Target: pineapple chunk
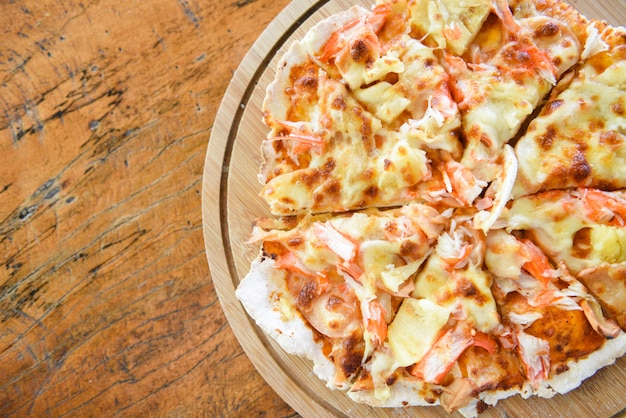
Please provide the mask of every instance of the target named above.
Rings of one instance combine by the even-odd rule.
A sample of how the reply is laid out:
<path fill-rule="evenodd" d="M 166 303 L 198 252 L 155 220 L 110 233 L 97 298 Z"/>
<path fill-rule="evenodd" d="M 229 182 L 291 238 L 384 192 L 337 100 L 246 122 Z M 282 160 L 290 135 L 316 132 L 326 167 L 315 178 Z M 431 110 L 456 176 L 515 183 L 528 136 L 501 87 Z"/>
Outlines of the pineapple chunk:
<path fill-rule="evenodd" d="M 426 299 L 420 299 L 406 298 L 388 329 L 388 339 L 389 345 L 398 367 L 405 367 L 420 361 L 433 344 L 442 328 L 446 325 L 450 313 L 448 309 L 441 307 Z"/>
<path fill-rule="evenodd" d="M 459 55 L 463 53 L 474 38 L 491 12 L 491 0 L 416 0 L 410 5 L 411 24 L 413 28 L 419 35 L 426 36 L 426 43 L 435 44 L 440 48 L 444 48 L 449 52 Z"/>
<path fill-rule="evenodd" d="M 591 237 L 590 237 L 592 253 L 590 259 L 594 259 L 601 263 L 606 262 L 612 264 L 626 261 L 626 229 L 604 225 L 594 225 L 591 229 Z"/>
<path fill-rule="evenodd" d="M 385 270 L 382 271 L 380 275 L 383 283 L 386 288 L 394 292 L 398 292 L 401 285 L 411 278 L 411 276 L 415 274 L 425 259 L 423 258 L 400 267 L 390 266 Z"/>

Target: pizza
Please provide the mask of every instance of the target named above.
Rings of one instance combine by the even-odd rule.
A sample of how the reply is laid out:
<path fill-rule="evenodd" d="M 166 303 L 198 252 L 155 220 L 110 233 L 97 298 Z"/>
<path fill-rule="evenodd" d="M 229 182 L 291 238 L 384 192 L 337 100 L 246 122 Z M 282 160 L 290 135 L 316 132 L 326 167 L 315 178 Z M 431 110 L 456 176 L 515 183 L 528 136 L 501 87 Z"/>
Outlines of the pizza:
<path fill-rule="evenodd" d="M 440 406 L 473 417 L 498 401 L 514 395 L 548 397 L 573 390 L 594 373 L 626 353 L 626 29 L 586 18 L 562 0 L 379 0 L 369 9 L 357 6 L 325 18 L 289 47 L 279 62 L 274 80 L 267 88 L 261 116 L 269 132 L 258 142 L 263 161 L 259 171 L 260 193 L 272 215 L 254 220 L 249 243 L 261 249 L 235 293 L 252 319 L 287 352 L 312 359 L 314 373 L 331 388 L 344 391 L 350 399 L 376 407 Z"/>

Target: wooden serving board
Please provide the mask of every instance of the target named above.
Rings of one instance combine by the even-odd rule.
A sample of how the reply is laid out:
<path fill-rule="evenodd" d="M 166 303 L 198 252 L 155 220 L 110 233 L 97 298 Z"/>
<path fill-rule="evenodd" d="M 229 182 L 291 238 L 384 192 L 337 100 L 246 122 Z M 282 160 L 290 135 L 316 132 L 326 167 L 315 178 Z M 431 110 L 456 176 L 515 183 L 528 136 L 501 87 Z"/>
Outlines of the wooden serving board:
<path fill-rule="evenodd" d="M 389 417 L 402 416 L 425 417 L 445 417 L 449 416 L 441 407 L 394 409 L 374 408 L 354 403 L 342 392 L 330 390 L 312 374 L 310 361 L 288 355 L 259 329 L 246 313 L 235 296 L 235 288 L 248 271 L 250 263 L 258 254 L 258 246 L 245 244 L 250 234 L 252 220 L 261 216 L 269 216 L 267 205 L 258 195 L 261 188 L 256 178 L 261 161 L 260 144 L 268 131 L 261 121 L 261 106 L 266 87 L 273 79 L 278 59 L 294 39 L 301 37 L 313 25 L 331 14 L 347 9 L 354 3 L 369 7 L 373 1 L 322 0 L 296 0 L 277 16 L 249 51 L 233 78 L 218 112 L 208 148 L 204 174 L 202 207 L 206 250 L 210 265 L 212 278 L 227 318 L 241 345 L 262 376 L 284 400 L 303 416 L 328 417 L 348 416 Z M 516 417 L 539 416 L 568 417 L 610 417 L 626 407 L 626 358 L 622 358 L 614 365 L 601 370 L 575 391 L 546 400 L 534 397 L 524 401 L 519 395 L 503 401 L 480 416 L 486 417 Z M 588 17 L 603 18 L 613 24 L 626 24 L 626 0 L 607 0 L 602 2 L 573 0 L 572 4 Z"/>

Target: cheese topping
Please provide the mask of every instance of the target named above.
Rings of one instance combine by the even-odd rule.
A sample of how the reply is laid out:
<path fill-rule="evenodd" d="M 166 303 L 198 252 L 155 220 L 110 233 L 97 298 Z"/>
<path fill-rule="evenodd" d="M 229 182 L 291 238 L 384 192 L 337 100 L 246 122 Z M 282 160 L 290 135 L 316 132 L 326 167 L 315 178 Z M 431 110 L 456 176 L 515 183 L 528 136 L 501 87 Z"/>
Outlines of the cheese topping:
<path fill-rule="evenodd" d="M 454 0 L 416 0 L 409 3 L 410 26 L 417 32 L 415 36 L 457 55 L 461 55 L 474 38 L 491 11 L 491 2 L 487 0 L 458 1 Z"/>
<path fill-rule="evenodd" d="M 412 296 L 416 298 L 425 298 L 456 312 L 473 326 L 477 331 L 490 332 L 499 324 L 499 317 L 494 299 L 491 292 L 491 277 L 482 270 L 482 258 L 476 262 L 471 261 L 471 251 L 479 248 L 479 243 L 466 242 L 467 236 L 460 234 L 451 235 L 444 232 L 439 239 L 434 254 L 430 256 L 423 270 L 418 274 Z"/>
<path fill-rule="evenodd" d="M 601 187 L 608 189 L 626 188 L 626 112 L 626 66 L 623 61 L 626 56 L 626 47 L 622 46 L 606 52 L 601 52 L 588 59 L 582 67 L 577 70 L 577 75 L 559 95 L 547 103 L 540 114 L 530 125 L 527 132 L 516 145 L 516 152 L 520 162 L 518 180 L 513 193 L 518 196 L 542 190 L 576 186 Z"/>
<path fill-rule="evenodd" d="M 531 231 L 544 251 L 551 256 L 563 261 L 574 275 L 587 268 L 598 267 L 602 265 L 626 262 L 626 229 L 618 209 L 626 207 L 626 202 L 604 193 L 592 190 L 582 190 L 577 192 L 558 191 L 548 192 L 517 199 L 512 204 L 507 217 L 507 228 L 511 230 L 524 230 Z M 611 207 L 615 207 L 615 211 L 611 211 Z"/>
<path fill-rule="evenodd" d="M 476 172 L 478 177 L 488 181 L 494 179 L 498 157 L 503 146 L 516 135 L 522 124 L 561 75 L 578 60 L 580 53 L 580 44 L 566 24 L 556 19 L 545 17 L 532 17 L 516 19 L 506 6 L 499 10 L 500 21 L 491 20 L 487 22 L 487 30 L 473 45 L 472 63 L 450 55 L 446 57 L 449 70 L 454 80 L 453 94 L 462 111 L 463 129 L 467 143 L 461 162 Z"/>
<path fill-rule="evenodd" d="M 406 298 L 400 307 L 393 322 L 389 325 L 389 346 L 395 361 L 394 367 L 405 367 L 420 361 L 432 345 L 440 331 L 447 322 L 450 314 L 449 310 L 425 299 L 418 299 Z M 414 330 L 408 334 L 407 329 Z"/>

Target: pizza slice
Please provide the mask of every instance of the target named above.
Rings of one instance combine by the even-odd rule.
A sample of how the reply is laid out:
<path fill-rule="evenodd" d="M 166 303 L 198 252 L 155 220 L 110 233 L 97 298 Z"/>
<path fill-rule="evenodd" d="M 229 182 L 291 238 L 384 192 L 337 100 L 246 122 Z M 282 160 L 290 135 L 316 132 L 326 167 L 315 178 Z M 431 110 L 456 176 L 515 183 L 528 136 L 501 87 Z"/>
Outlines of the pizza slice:
<path fill-rule="evenodd" d="M 608 192 L 595 189 L 580 189 L 572 190 L 557 190 L 540 193 L 516 199 L 505 217 L 508 230 L 524 231 L 551 258 L 560 262 L 597 297 L 608 316 L 616 320 L 622 328 L 626 329 L 626 196 L 623 191 Z"/>
<path fill-rule="evenodd" d="M 465 167 L 454 167 L 454 173 L 464 171 L 461 176 L 471 187 L 453 190 L 455 182 L 449 181 L 451 165 L 461 157 L 461 144 L 458 137 L 461 117 L 449 91 L 449 76 L 440 64 L 434 50 L 403 32 L 395 34 L 384 24 L 395 19 L 391 6 L 383 4 L 370 11 L 356 8 L 323 21 L 310 31 L 302 41 L 295 42 L 280 62 L 277 78 L 268 88 L 264 104 L 264 121 L 271 129 L 262 147 L 263 159 L 260 180 L 264 185 L 261 195 L 268 201 L 273 214 L 337 212 L 370 207 L 385 207 L 417 201 L 441 200 L 451 194 L 464 195 L 458 205 L 471 204 L 483 188 Z"/>
<path fill-rule="evenodd" d="M 402 34 L 382 44 L 370 42 L 374 45 L 367 46 L 366 40 L 353 37 L 341 48 L 333 54 L 324 49 L 323 66 L 331 75 L 334 70 L 339 71 L 339 78 L 345 81 L 351 95 L 365 108 L 382 121 L 385 127 L 397 128 L 406 132 L 425 148 L 441 149 L 458 156 L 462 149 L 456 132 L 460 126 L 460 116 L 456 104 L 450 96 L 448 85 L 449 76 L 439 63 L 434 51 L 417 40 Z M 329 59 L 335 67 L 328 68 Z M 325 49 L 333 49 L 326 44 Z"/>
<path fill-rule="evenodd" d="M 456 104 L 451 98 L 448 87 L 449 77 L 439 62 L 434 50 L 406 33 L 407 22 L 405 13 L 397 12 L 400 4 L 381 3 L 373 8 L 369 15 L 347 21 L 344 26 L 332 32 L 326 40 L 321 42 L 312 34 L 310 42 L 306 37 L 304 41 L 308 48 L 308 52 L 331 77 L 346 84 L 351 95 L 369 111 L 381 120 L 386 127 L 397 128 L 407 124 L 403 129 L 413 131 L 428 148 L 443 149 L 458 156 L 461 150 L 456 131 L 461 124 Z M 316 33 L 324 32 L 321 27 Z"/>
<path fill-rule="evenodd" d="M 546 397 L 572 390 L 600 367 L 611 363 L 626 351 L 626 336 L 614 321 L 605 317 L 596 298 L 576 279 L 561 269 L 554 268 L 532 241 L 520 240 L 502 230 L 492 231 L 486 236 L 471 227 L 471 217 L 462 210 L 455 215 L 451 224 L 439 237 L 433 252 L 415 277 L 415 287 L 410 296 L 404 298 L 389 325 L 385 343 L 377 346 L 348 393 L 352 399 L 376 406 L 402 406 L 427 403 L 439 404 L 450 412 L 458 410 L 467 415 L 474 415 L 501 399 L 517 394 L 527 397 L 533 394 Z"/>
<path fill-rule="evenodd" d="M 549 398 L 555 392 L 564 393 L 578 386 L 581 380 L 593 374 L 598 368 L 611 363 L 626 352 L 626 336 L 614 320 L 607 317 L 602 310 L 599 302 L 580 281 L 575 278 L 564 264 L 553 262 L 559 258 L 549 258 L 530 238 L 520 238 L 503 230 L 491 231 L 487 238 L 486 266 L 494 279 L 492 290 L 502 317 L 503 332 L 501 342 L 517 352 L 525 375 L 533 392 Z"/>
<path fill-rule="evenodd" d="M 264 185 L 261 194 L 268 203 L 273 214 L 282 215 L 310 211 L 315 212 L 336 212 L 365 207 L 390 205 L 408 202 L 416 198 L 415 184 L 429 175 L 430 170 L 425 151 L 412 145 L 410 138 L 395 131 L 383 130 L 381 121 L 365 109 L 348 94 L 344 85 L 328 77 L 322 69 L 312 65 L 299 77 L 292 74 L 295 79 L 293 92 L 295 103 L 293 110 L 298 115 L 285 120 L 273 120 L 270 124 L 276 126 L 262 145 L 264 162 L 261 172 L 261 181 Z M 305 107 L 302 102 L 310 102 L 313 106 Z"/>
<path fill-rule="evenodd" d="M 525 385 L 518 358 L 499 342 L 500 323 L 495 301 L 491 293 L 491 276 L 481 269 L 485 247 L 484 236 L 469 226 L 470 216 L 465 216 L 450 224 L 451 209 L 442 214 L 427 205 L 414 204 L 386 211 L 373 210 L 335 216 L 321 215 L 286 220 L 285 224 L 272 220 L 260 220 L 253 233 L 253 240 L 263 241 L 263 254 L 237 289 L 237 296 L 260 326 L 279 341 L 287 351 L 314 359 L 316 372 L 330 387 L 345 389 L 354 400 L 378 406 L 396 406 L 441 404 L 450 411 L 464 408 L 470 414 L 483 399 L 492 404 L 501 398 L 520 392 Z M 489 359 L 498 358 L 498 364 L 489 363 L 488 372 L 480 373 L 477 368 L 485 366 Z"/>
<path fill-rule="evenodd" d="M 576 70 L 572 78 L 564 81 L 563 86 L 557 86 L 558 94 L 553 95 L 537 117 L 530 124 L 527 131 L 517 143 L 516 152 L 519 162 L 518 173 L 513 195 L 520 196 L 538 191 L 571 187 L 600 187 L 606 190 L 626 188 L 626 66 L 626 30 L 608 27 L 590 39 L 588 51 L 597 51 L 585 60 Z"/>
<path fill-rule="evenodd" d="M 497 161 L 504 145 L 513 139 L 526 119 L 540 103 L 564 72 L 578 61 L 582 50 L 579 39 L 566 22 L 542 13 L 534 7 L 534 2 L 522 2 L 524 6 L 513 10 L 503 1 L 493 1 L 493 12 L 487 19 L 483 27 L 462 57 L 447 53 L 444 58 L 452 80 L 452 93 L 462 113 L 462 129 L 465 145 L 462 163 L 473 171 L 480 180 L 493 181 L 499 168 Z M 525 10 L 519 17 L 513 11 Z"/>
<path fill-rule="evenodd" d="M 330 387 L 347 390 L 349 398 L 375 406 L 441 405 L 448 411 L 459 410 L 470 417 L 501 399 L 514 395 L 549 397 L 572 390 L 586 378 L 624 354 L 626 336 L 590 290 L 563 265 L 551 261 L 534 242 L 542 240 L 520 226 L 519 212 L 511 208 L 508 220 L 510 227 L 535 239 L 520 238 L 501 229 L 484 234 L 472 227 L 473 212 L 462 208 L 442 213 L 427 205 L 415 204 L 385 211 L 373 210 L 340 215 L 322 215 L 259 221 L 251 239 L 263 242 L 263 252 L 237 290 L 237 296 L 262 329 L 276 338 L 287 351 L 314 359 L 316 372 Z M 547 223 L 533 209 L 529 215 L 538 225 Z M 563 209 L 591 214 L 566 202 Z M 541 205 L 560 219 L 565 216 L 556 209 Z M 536 201 L 545 201 L 547 196 L 539 196 Z"/>

